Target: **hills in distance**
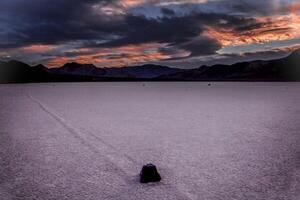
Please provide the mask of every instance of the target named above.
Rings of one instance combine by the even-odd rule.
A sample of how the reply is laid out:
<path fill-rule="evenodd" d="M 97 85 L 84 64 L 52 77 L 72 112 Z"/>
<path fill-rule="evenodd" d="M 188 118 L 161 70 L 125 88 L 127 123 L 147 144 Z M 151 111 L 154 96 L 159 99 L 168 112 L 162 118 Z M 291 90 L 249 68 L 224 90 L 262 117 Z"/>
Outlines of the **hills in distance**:
<path fill-rule="evenodd" d="M 296 50 L 288 56 L 284 58 L 274 60 L 266 61 L 261 60 L 237 63 L 232 65 L 224 65 L 202 66 L 198 68 L 190 69 L 181 69 L 164 66 L 148 64 L 140 66 L 125 67 L 119 68 L 98 68 L 92 64 L 67 63 L 61 67 L 49 69 L 42 65 L 30 66 L 24 63 L 17 61 L 0 62 L 0 83 L 21 83 L 44 82 L 77 82 L 100 81 L 300 81 L 300 50 Z"/>

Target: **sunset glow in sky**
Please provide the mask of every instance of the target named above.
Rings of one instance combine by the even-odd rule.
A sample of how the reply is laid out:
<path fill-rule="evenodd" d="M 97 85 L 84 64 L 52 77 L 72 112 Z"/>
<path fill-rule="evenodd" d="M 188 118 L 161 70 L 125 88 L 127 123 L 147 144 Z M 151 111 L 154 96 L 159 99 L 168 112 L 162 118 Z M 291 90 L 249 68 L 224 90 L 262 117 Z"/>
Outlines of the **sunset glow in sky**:
<path fill-rule="evenodd" d="M 150 63 L 161 64 L 185 68 L 198 67 L 204 64 L 226 63 L 227 64 L 246 60 L 263 59 L 272 59 L 284 56 L 296 49 L 300 48 L 300 1 L 296 0 L 167 0 L 63 0 L 0 0 L 0 60 L 9 60 L 13 59 L 23 61 L 33 65 L 41 63 L 49 67 L 55 67 L 60 66 L 67 62 L 92 63 L 100 67 L 118 67 Z"/>

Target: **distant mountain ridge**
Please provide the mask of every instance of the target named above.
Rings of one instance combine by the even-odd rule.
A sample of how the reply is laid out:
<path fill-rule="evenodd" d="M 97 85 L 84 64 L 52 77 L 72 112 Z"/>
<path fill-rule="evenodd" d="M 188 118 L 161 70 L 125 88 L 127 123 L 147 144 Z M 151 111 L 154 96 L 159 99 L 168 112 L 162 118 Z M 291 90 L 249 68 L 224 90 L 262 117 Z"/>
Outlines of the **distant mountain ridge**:
<path fill-rule="evenodd" d="M 222 65 L 204 66 L 193 69 L 182 69 L 150 64 L 139 66 L 116 68 L 98 68 L 92 64 L 67 63 L 61 67 L 49 69 L 42 65 L 32 66 L 32 67 L 24 63 L 18 61 L 0 62 L 0 83 L 54 82 L 99 81 L 300 81 L 300 50 L 296 50 L 287 57 L 275 60 L 265 61 L 260 60 L 254 61 L 237 63 L 232 65 Z"/>
<path fill-rule="evenodd" d="M 206 81 L 204 80 L 211 81 L 300 81 L 300 50 L 296 50 L 288 56 L 284 58 L 274 60 L 266 61 L 260 60 L 245 62 L 238 63 L 231 65 L 223 65 L 219 64 L 208 67 L 209 66 L 203 66 L 199 68 L 187 70 L 183 72 L 176 73 L 169 75 L 164 75 L 157 78 L 165 81 Z"/>
<path fill-rule="evenodd" d="M 98 68 L 92 64 L 81 64 L 73 62 L 74 63 L 67 63 L 61 67 L 60 68 L 56 68 L 50 69 L 51 72 L 55 74 L 68 75 L 87 76 L 102 76 L 105 74 L 105 70 L 100 68 Z"/>
<path fill-rule="evenodd" d="M 129 67 L 115 68 L 105 68 L 106 72 L 105 76 L 110 77 L 124 77 L 143 78 L 155 78 L 164 75 L 168 75 L 183 71 L 182 69 L 168 67 L 166 66 L 155 65 L 149 64 L 145 64 L 147 65 Z"/>
<path fill-rule="evenodd" d="M 103 77 L 126 78 L 154 78 L 158 77 L 162 75 L 167 75 L 182 71 L 181 69 L 167 67 L 165 66 L 147 64 L 147 65 L 127 67 L 117 68 L 98 68 L 92 64 L 91 64 L 68 63 L 63 66 L 58 68 L 50 69 L 50 71 L 57 74 L 70 75 L 77 75 L 95 77 Z"/>

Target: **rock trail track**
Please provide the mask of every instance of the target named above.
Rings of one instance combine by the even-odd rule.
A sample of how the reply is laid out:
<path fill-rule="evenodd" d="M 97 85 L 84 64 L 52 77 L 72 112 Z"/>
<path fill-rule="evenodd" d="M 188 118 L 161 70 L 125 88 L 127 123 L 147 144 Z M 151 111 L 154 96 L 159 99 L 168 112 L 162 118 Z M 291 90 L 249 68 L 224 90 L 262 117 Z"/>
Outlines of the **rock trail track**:
<path fill-rule="evenodd" d="M 60 114 L 40 100 L 34 97 L 28 92 L 27 97 L 35 103 L 44 111 L 48 114 L 54 119 L 79 141 L 83 145 L 84 145 L 90 149 L 90 151 L 106 159 L 110 163 L 112 167 L 111 169 L 128 183 L 129 185 L 135 182 L 134 184 L 138 184 L 138 173 L 144 163 L 139 163 L 129 156 L 125 154 L 121 151 L 105 141 L 95 134 L 87 130 L 82 127 L 72 124 L 65 119 L 60 116 Z M 170 183 L 163 183 L 165 184 L 160 184 L 162 188 L 173 191 L 174 198 L 178 198 L 182 199 L 191 200 L 197 199 L 196 196 L 188 192 L 188 189 L 185 189 L 185 191 L 181 191 L 175 186 Z M 180 183 L 181 188 L 185 188 L 187 187 Z"/>
<path fill-rule="evenodd" d="M 300 196 L 300 150 L 299 119 L 300 85 L 296 83 L 214 83 L 209 88 L 206 83 L 174 83 L 170 84 L 156 83 L 148 83 L 144 86 L 140 83 L 100 83 L 53 84 L 0 85 L 0 200 L 121 200 L 133 199 L 142 200 L 162 199 L 205 200 L 298 200 Z M 157 165 L 163 180 L 159 183 L 139 184 L 138 177 L 142 165 L 149 161 Z"/>

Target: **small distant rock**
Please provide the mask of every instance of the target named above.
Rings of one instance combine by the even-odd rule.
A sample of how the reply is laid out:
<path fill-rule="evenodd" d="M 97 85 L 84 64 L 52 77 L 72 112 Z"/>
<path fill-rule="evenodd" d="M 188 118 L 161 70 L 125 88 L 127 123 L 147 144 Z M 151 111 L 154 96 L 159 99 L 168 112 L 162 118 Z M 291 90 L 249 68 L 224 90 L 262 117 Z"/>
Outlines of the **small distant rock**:
<path fill-rule="evenodd" d="M 146 164 L 148 165 L 144 165 L 140 173 L 140 183 L 159 182 L 161 179 L 161 177 L 157 170 L 156 166 L 152 164 Z"/>
<path fill-rule="evenodd" d="M 211 86 L 211 83 L 208 83 L 208 86 Z"/>

